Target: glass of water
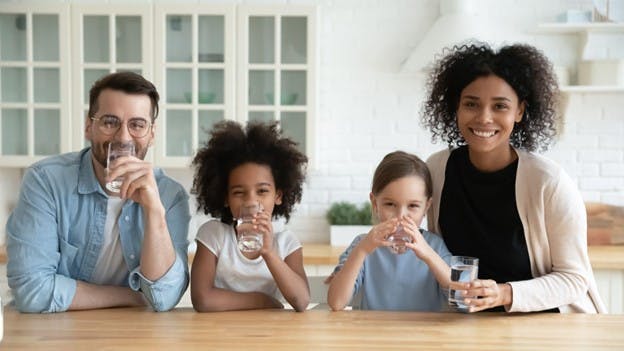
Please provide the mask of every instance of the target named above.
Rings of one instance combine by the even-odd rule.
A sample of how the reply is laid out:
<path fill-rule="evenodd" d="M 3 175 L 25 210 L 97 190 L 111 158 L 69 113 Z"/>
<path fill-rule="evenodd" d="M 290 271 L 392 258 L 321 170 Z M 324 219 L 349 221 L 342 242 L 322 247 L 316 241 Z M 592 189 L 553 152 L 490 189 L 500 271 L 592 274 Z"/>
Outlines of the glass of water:
<path fill-rule="evenodd" d="M 238 242 L 238 248 L 243 252 L 258 252 L 262 248 L 263 242 L 262 233 L 255 229 L 253 222 L 254 215 L 263 211 L 262 205 L 258 202 L 253 202 L 255 203 L 241 205 L 240 213 L 236 221 L 236 227 Z"/>
<path fill-rule="evenodd" d="M 135 144 L 131 141 L 127 142 L 117 141 L 111 141 L 108 145 L 107 162 L 106 169 L 107 175 L 110 166 L 113 161 L 121 157 L 130 156 L 135 156 Z M 123 177 L 118 177 L 113 180 L 106 183 L 106 189 L 113 193 L 119 193 L 121 186 L 123 182 Z"/>
<path fill-rule="evenodd" d="M 478 278 L 478 267 L 479 259 L 477 258 L 465 256 L 451 256 L 451 281 L 456 282 L 471 282 Z M 474 298 L 471 296 L 462 296 L 461 292 L 453 289 L 449 287 L 449 300 L 448 298 L 449 305 L 453 306 L 457 311 L 467 312 L 470 307 L 463 303 L 465 298 Z"/>
<path fill-rule="evenodd" d="M 406 232 L 405 232 L 402 225 L 399 225 L 396 231 L 387 237 L 386 240 L 392 244 L 388 247 L 394 254 L 402 254 L 406 252 L 407 248 L 406 243 L 413 243 L 413 238 Z"/>

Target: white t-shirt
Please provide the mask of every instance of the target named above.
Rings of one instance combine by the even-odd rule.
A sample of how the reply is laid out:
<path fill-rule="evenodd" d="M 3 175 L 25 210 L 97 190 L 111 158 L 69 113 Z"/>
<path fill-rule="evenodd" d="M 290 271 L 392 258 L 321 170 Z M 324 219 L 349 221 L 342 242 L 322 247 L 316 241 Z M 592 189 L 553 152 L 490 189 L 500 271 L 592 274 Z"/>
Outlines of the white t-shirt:
<path fill-rule="evenodd" d="M 233 226 L 224 224 L 218 220 L 210 220 L 201 226 L 195 239 L 213 253 L 217 258 L 214 286 L 220 288 L 238 292 L 261 292 L 280 300 L 284 300 L 266 264 L 261 256 L 255 259 L 249 259 L 242 254 L 238 248 L 235 232 Z M 274 248 L 282 260 L 301 247 L 300 241 L 287 230 L 276 231 L 274 233 Z"/>
<path fill-rule="evenodd" d="M 107 204 L 107 213 L 103 236 L 103 245 L 90 282 L 101 285 L 123 285 L 124 281 L 130 272 L 124 260 L 123 253 L 121 246 L 118 219 L 125 201 L 119 198 L 113 197 L 109 197 Z"/>

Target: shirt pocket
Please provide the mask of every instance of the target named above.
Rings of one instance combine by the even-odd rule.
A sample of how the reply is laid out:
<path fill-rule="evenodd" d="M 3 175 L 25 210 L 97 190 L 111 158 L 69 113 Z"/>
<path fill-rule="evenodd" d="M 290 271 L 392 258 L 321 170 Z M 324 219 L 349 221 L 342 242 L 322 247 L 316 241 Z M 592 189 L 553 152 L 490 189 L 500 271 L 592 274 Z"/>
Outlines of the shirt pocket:
<path fill-rule="evenodd" d="M 64 239 L 60 238 L 60 256 L 59 264 L 57 269 L 57 273 L 62 274 L 68 276 L 73 276 L 69 273 L 71 273 L 73 269 L 75 260 L 78 252 L 78 248 L 68 242 Z"/>

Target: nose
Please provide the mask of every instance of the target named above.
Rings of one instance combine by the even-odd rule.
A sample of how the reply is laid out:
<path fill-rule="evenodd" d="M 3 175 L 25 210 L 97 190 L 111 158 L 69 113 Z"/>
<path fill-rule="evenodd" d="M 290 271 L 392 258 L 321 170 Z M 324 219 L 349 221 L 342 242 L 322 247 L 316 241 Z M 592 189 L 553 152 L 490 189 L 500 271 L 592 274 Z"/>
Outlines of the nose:
<path fill-rule="evenodd" d="M 482 123 L 487 123 L 492 121 L 492 112 L 489 108 L 485 107 L 480 109 L 479 110 L 476 115 L 476 120 Z"/>
<path fill-rule="evenodd" d="M 407 215 L 408 212 L 406 207 L 404 206 L 400 206 L 402 207 L 398 207 L 395 212 L 396 212 L 396 217 L 399 218 L 404 217 L 402 216 Z"/>
<path fill-rule="evenodd" d="M 114 136 L 116 140 L 125 141 L 129 141 L 133 140 L 133 139 L 128 129 L 127 121 L 123 121 L 121 125 L 117 131 L 114 135 Z"/>

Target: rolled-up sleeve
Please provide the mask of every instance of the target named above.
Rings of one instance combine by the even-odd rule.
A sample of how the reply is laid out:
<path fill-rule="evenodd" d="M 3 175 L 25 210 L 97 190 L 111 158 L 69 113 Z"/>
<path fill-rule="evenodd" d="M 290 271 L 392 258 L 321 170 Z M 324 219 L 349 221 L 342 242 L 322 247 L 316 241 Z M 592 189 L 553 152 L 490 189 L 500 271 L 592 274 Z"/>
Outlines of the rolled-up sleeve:
<path fill-rule="evenodd" d="M 168 228 L 176 253 L 176 258 L 174 263 L 166 273 L 156 281 L 152 281 L 144 277 L 140 272 L 140 266 L 135 268 L 130 272 L 129 281 L 130 288 L 136 291 L 140 290 L 151 305 L 155 311 L 167 311 L 175 307 L 188 287 L 189 280 L 188 259 L 188 231 L 190 216 L 188 196 L 181 186 L 174 196 L 174 200 L 171 205 L 167 210 L 166 219 Z M 163 199 L 171 189 L 167 189 L 161 192 Z"/>
<path fill-rule="evenodd" d="M 36 313 L 43 312 L 57 312 L 66 311 L 70 306 L 76 291 L 76 280 L 56 273 L 61 261 L 61 254 L 68 255 L 76 254 L 69 245 L 62 254 L 57 231 L 56 214 L 52 192 L 48 185 L 44 173 L 38 173 L 35 168 L 29 168 L 24 176 L 18 203 L 6 224 L 8 261 L 7 268 L 7 276 L 9 285 L 13 292 L 15 305 L 19 311 Z"/>

